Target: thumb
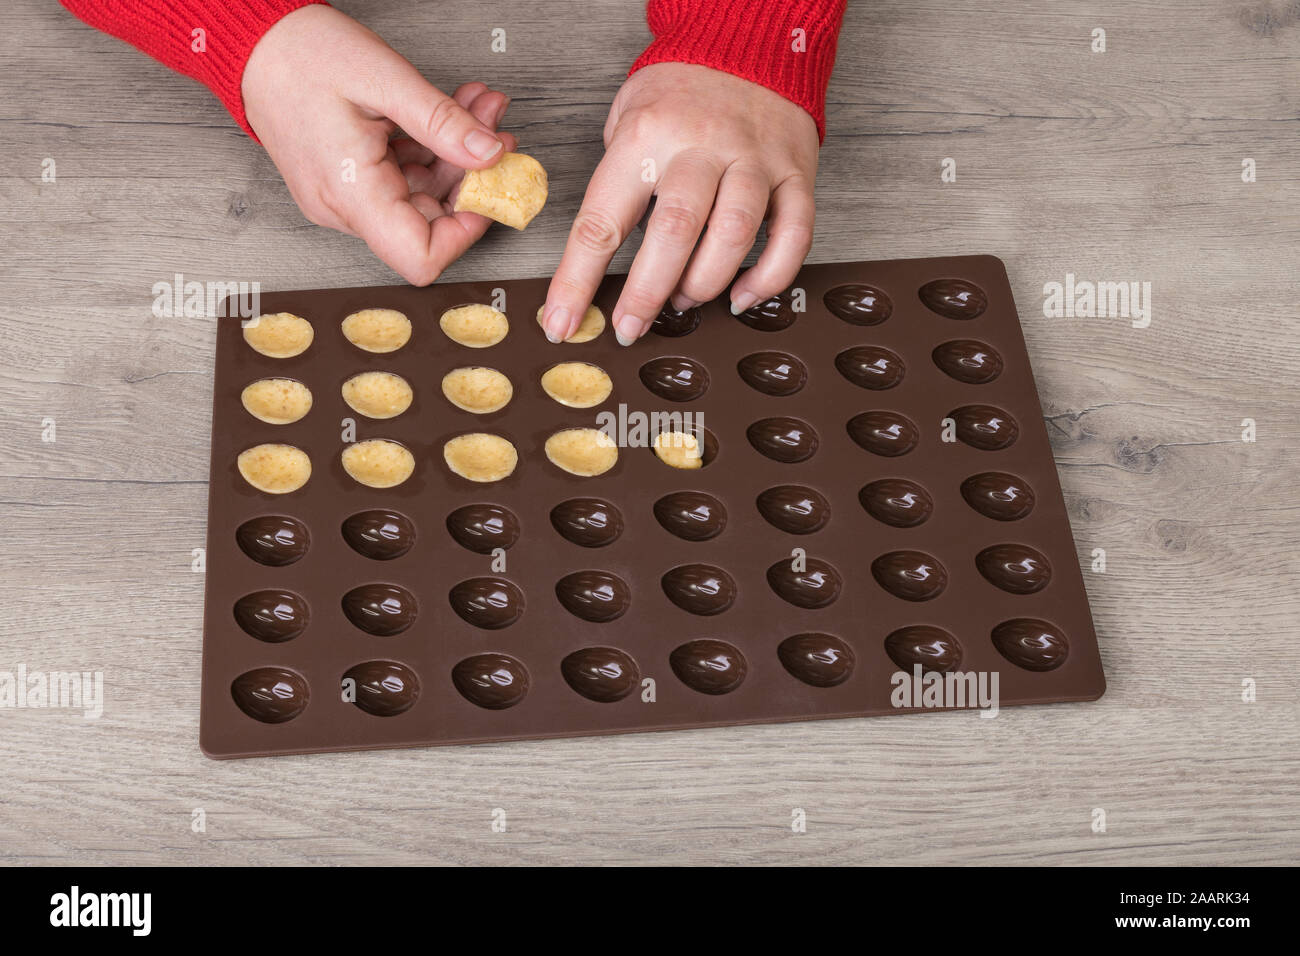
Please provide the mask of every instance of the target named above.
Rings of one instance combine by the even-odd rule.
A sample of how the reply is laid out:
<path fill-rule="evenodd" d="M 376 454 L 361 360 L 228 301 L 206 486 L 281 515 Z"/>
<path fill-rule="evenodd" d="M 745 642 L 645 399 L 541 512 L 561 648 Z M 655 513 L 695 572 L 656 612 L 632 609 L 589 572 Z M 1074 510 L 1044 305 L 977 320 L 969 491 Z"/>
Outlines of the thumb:
<path fill-rule="evenodd" d="M 394 66 L 394 73 L 382 87 L 382 102 L 375 105 L 383 114 L 396 123 L 411 137 L 435 153 L 440 158 L 460 168 L 485 168 L 494 164 L 504 152 L 504 145 L 492 130 L 454 100 L 433 86 L 408 62 L 403 59 Z"/>

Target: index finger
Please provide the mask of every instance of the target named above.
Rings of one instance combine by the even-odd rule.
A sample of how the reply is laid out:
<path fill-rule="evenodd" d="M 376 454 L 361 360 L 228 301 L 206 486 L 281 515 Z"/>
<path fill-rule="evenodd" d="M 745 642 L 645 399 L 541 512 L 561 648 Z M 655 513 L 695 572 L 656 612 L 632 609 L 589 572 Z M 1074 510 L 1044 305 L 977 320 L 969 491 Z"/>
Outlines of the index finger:
<path fill-rule="evenodd" d="M 641 181 L 641 158 L 622 151 L 609 151 L 596 168 L 570 232 L 562 258 L 550 285 L 543 313 L 543 326 L 548 339 L 554 342 L 563 341 L 576 331 L 614 255 L 635 226 L 649 202 L 655 183 Z"/>

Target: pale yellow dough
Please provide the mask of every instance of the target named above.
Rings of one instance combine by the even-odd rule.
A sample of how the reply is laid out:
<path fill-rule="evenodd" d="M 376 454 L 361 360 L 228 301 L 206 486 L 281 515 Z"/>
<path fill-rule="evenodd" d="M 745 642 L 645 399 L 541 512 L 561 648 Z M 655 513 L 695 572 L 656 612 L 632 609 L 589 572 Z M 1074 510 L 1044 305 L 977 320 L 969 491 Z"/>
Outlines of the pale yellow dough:
<path fill-rule="evenodd" d="M 246 481 L 257 490 L 272 494 L 284 494 L 298 490 L 306 484 L 311 474 L 311 463 L 307 454 L 300 449 L 290 445 L 269 443 L 255 446 L 240 453 L 237 460 L 238 469 Z"/>
<path fill-rule="evenodd" d="M 263 314 L 251 320 L 243 329 L 244 338 L 248 345 L 261 354 L 278 359 L 289 358 L 299 355 L 311 345 L 315 331 L 306 319 L 289 313 Z"/>
<path fill-rule="evenodd" d="M 345 381 L 342 387 L 342 397 L 351 408 L 360 414 L 373 419 L 389 419 L 400 415 L 410 407 L 413 399 L 412 388 L 404 378 L 393 373 L 384 371 L 367 371 L 354 376 Z"/>
<path fill-rule="evenodd" d="M 545 453 L 550 461 L 564 471 L 582 477 L 592 477 L 600 475 L 611 469 L 617 463 L 618 451 L 616 443 L 606 432 L 593 428 L 572 428 L 556 432 L 545 442 Z"/>
<path fill-rule="evenodd" d="M 590 305 L 584 314 L 583 318 L 574 334 L 564 341 L 570 344 L 581 344 L 592 340 L 599 336 L 606 326 L 606 319 L 601 309 L 594 305 Z M 537 322 L 541 324 L 545 307 L 543 306 L 537 311 Z"/>
<path fill-rule="evenodd" d="M 405 346 L 411 337 L 412 326 L 408 317 L 399 311 L 383 308 L 363 309 L 348 316 L 341 322 L 341 329 L 345 337 L 356 347 L 372 353 L 387 353 L 395 351 Z"/>
<path fill-rule="evenodd" d="M 250 415 L 266 423 L 278 425 L 289 424 L 300 421 L 312 408 L 312 394 L 306 385 L 295 380 L 283 378 L 267 378 L 250 383 L 241 393 L 242 404 Z"/>
<path fill-rule="evenodd" d="M 665 432 L 654 437 L 653 450 L 660 460 L 672 467 L 687 470 L 700 469 L 703 465 L 703 454 L 698 438 L 685 432 Z"/>
<path fill-rule="evenodd" d="M 484 170 L 466 171 L 453 211 L 471 211 L 519 230 L 523 230 L 542 209 L 548 196 L 548 183 L 546 171 L 536 159 L 520 153 L 505 153 L 496 165 Z"/>
<path fill-rule="evenodd" d="M 516 449 L 509 441 L 499 436 L 487 433 L 469 433 L 449 440 L 444 447 L 444 459 L 452 472 L 471 481 L 482 483 L 498 481 L 510 476 L 517 466 L 518 456 Z"/>
<path fill-rule="evenodd" d="M 579 362 L 565 362 L 552 367 L 541 376 L 541 384 L 544 390 L 552 399 L 565 406 L 577 408 L 589 408 L 600 404 L 608 398 L 612 391 L 613 385 L 610 376 L 602 369 L 592 364 Z"/>
<path fill-rule="evenodd" d="M 342 451 L 341 460 L 345 471 L 358 483 L 374 488 L 390 488 L 401 484 L 412 475 L 415 465 L 414 455 L 406 448 L 396 442 L 380 439 L 372 439 L 350 445 Z"/>
<path fill-rule="evenodd" d="M 440 326 L 446 335 L 459 344 L 474 348 L 485 348 L 495 345 L 505 338 L 509 330 L 508 318 L 500 311 L 484 304 L 469 304 L 449 309 L 440 317 Z"/>
<path fill-rule="evenodd" d="M 484 414 L 498 411 L 509 403 L 513 394 L 513 387 L 508 377 L 499 371 L 484 367 L 465 367 L 453 370 L 445 375 L 442 381 L 442 391 L 447 400 L 457 407 L 475 414 Z"/>

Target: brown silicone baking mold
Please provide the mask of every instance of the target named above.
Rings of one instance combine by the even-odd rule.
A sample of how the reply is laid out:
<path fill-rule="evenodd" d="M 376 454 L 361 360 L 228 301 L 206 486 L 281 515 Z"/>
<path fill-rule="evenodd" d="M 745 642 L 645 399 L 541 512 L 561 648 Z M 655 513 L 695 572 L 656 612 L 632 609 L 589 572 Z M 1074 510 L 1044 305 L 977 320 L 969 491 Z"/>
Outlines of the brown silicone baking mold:
<path fill-rule="evenodd" d="M 243 341 L 239 318 L 220 319 L 215 374 L 201 716 L 201 749 L 215 757 L 462 743 L 896 713 L 891 676 L 920 662 L 927 671 L 998 672 L 1000 705 L 1090 700 L 1103 694 L 1104 679 L 1083 581 L 1010 288 L 1000 259 L 975 257 L 806 265 L 789 292 L 736 318 L 723 297 L 687 315 L 665 315 L 637 345 L 620 348 L 609 328 L 591 343 L 550 345 L 535 320 L 547 279 L 268 293 L 260 309 L 304 316 L 316 330 L 313 344 L 297 358 L 260 356 Z M 621 404 L 630 412 L 695 412 L 706 430 L 706 467 L 688 472 L 665 466 L 648 447 L 623 447 L 614 469 L 594 479 L 570 476 L 546 460 L 542 444 L 556 429 L 589 425 Z M 346 418 L 356 420 L 355 440 L 390 438 L 413 451 L 417 469 L 406 483 L 386 491 L 363 487 L 345 473 L 339 459 Z M 249 487 L 235 467 L 239 452 L 263 441 L 291 444 L 310 454 L 313 476 L 299 492 L 272 496 Z M 519 451 L 515 474 L 495 484 L 475 484 L 449 472 L 441 452 L 447 439 L 474 430 L 506 436 Z M 340 398 L 342 381 L 365 369 L 397 372 L 415 389 L 411 409 L 390 421 L 365 420 Z M 445 372 L 468 364 L 495 367 L 511 377 L 515 397 L 501 412 L 475 416 L 446 402 L 439 385 Z M 241 407 L 240 390 L 264 376 L 294 378 L 311 388 L 315 406 L 294 425 L 264 425 Z M 539 376 L 560 361 L 589 361 L 611 374 L 614 393 L 593 410 L 566 408 L 543 393 Z M 472 350 L 448 340 L 437 324 L 444 309 L 471 302 L 502 303 L 511 331 L 496 347 Z M 359 309 L 398 309 L 414 323 L 411 341 L 396 353 L 372 354 L 354 347 L 339 330 L 343 318 Z M 609 315 L 625 277 L 608 276 L 594 302 Z M 515 531 L 502 571 L 489 549 Z M 614 506 L 565 505 L 587 497 Z"/>

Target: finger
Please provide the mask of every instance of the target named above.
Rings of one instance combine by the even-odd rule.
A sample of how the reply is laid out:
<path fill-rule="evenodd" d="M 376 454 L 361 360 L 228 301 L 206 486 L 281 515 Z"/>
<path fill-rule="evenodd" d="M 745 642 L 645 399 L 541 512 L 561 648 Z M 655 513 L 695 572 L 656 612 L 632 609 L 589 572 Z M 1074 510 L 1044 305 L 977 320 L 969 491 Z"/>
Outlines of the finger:
<path fill-rule="evenodd" d="M 554 342 L 564 341 L 575 332 L 603 277 L 613 256 L 634 227 L 649 200 L 655 184 L 641 180 L 641 155 L 615 148 L 606 154 L 596 168 L 570 231 L 562 258 L 549 287 L 543 314 L 543 326 L 548 339 Z"/>
<path fill-rule="evenodd" d="M 755 240 L 768 206 L 771 193 L 771 180 L 760 167 L 734 164 L 724 172 L 703 236 L 689 262 L 672 299 L 673 308 L 684 310 L 701 302 L 712 300 L 724 290 L 736 273 Z"/>
<path fill-rule="evenodd" d="M 399 165 L 416 164 L 427 166 L 436 159 L 432 151 L 417 141 L 404 136 L 400 136 L 389 141 L 389 146 L 395 160 Z"/>
<path fill-rule="evenodd" d="M 469 108 L 471 114 L 490 128 L 495 130 L 509 105 L 510 98 L 498 91 L 488 90 L 479 95 Z M 445 197 L 463 177 L 465 169 L 443 159 L 436 159 L 430 167 L 435 176 L 434 185 L 430 191 L 433 196 Z M 515 142 L 512 136 L 507 141 L 506 134 L 496 133 L 505 145 L 506 152 L 514 149 Z"/>
<path fill-rule="evenodd" d="M 439 157 L 465 168 L 486 168 L 498 160 L 504 148 L 491 129 L 455 100 L 434 87 L 405 59 L 397 55 L 381 69 L 366 98 L 366 104 L 398 124 L 408 136 L 420 142 Z"/>
<path fill-rule="evenodd" d="M 656 191 L 655 207 L 645 228 L 645 235 L 613 312 L 612 321 L 619 344 L 628 345 L 637 340 L 649 327 L 680 279 L 712 208 L 723 170 L 719 162 L 705 155 L 683 153 L 672 159 Z"/>
<path fill-rule="evenodd" d="M 782 292 L 794 279 L 811 247 L 815 214 L 812 184 L 800 176 L 791 176 L 778 185 L 772 196 L 766 245 L 754 266 L 738 279 L 731 290 L 731 312 L 738 314 L 756 303 Z"/>

